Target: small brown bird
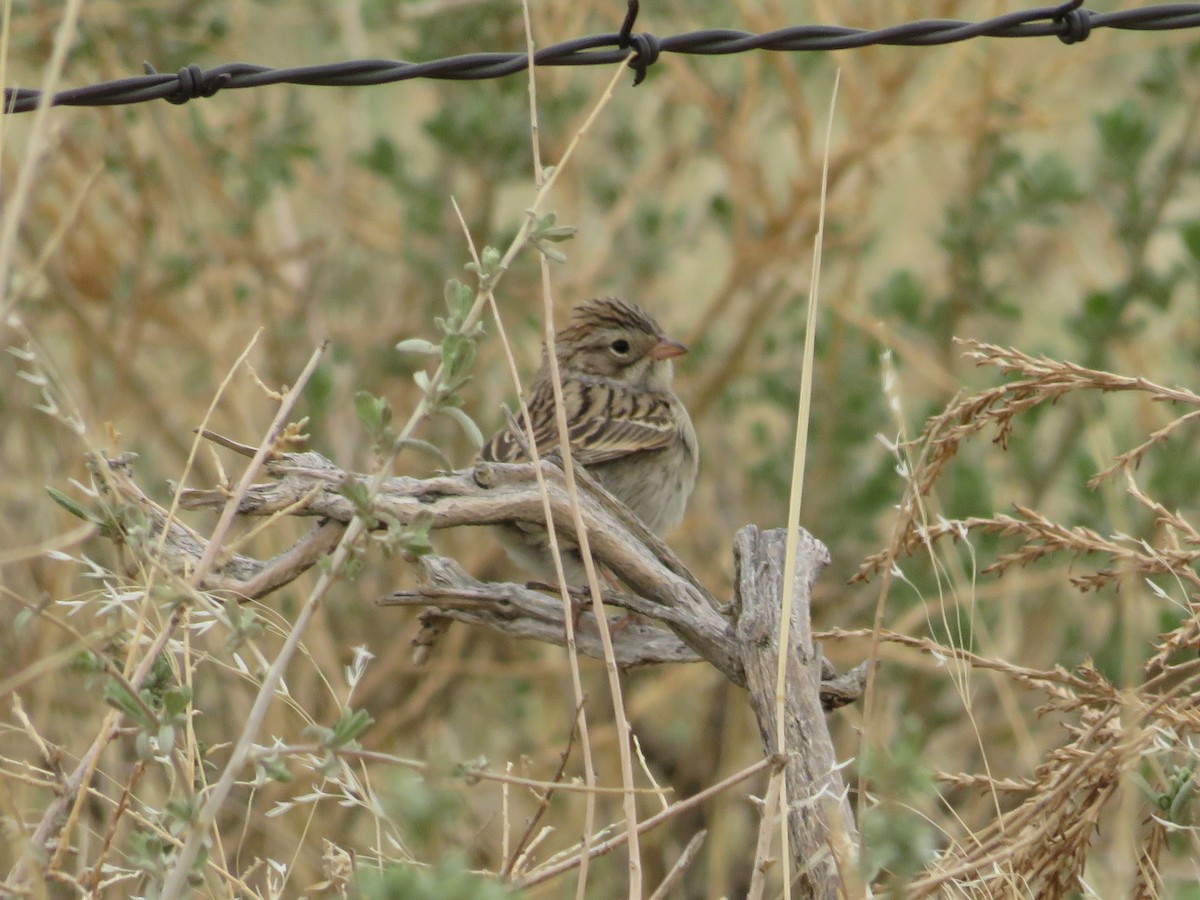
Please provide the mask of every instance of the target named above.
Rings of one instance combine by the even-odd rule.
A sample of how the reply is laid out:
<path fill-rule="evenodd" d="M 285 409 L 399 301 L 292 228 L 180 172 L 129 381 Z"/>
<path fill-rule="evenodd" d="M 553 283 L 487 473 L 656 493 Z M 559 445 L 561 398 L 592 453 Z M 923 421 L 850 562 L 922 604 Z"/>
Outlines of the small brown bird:
<path fill-rule="evenodd" d="M 570 324 L 556 334 L 555 351 L 560 371 L 572 457 L 655 532 L 661 534 L 679 524 L 697 475 L 699 453 L 695 433 L 687 410 L 672 390 L 673 359 L 687 352 L 686 346 L 665 336 L 657 322 L 635 304 L 615 297 L 590 300 L 572 310 Z M 499 538 L 513 561 L 545 581 L 556 580 L 545 525 L 530 523 L 499 528 Z M 543 362 L 526 395 L 537 450 L 542 456 L 558 449 L 553 390 L 543 350 Z M 525 439 L 506 425 L 480 451 L 481 460 L 508 462 L 526 461 Z M 585 571 L 577 547 L 560 545 L 567 582 L 574 585 L 585 583 Z"/>

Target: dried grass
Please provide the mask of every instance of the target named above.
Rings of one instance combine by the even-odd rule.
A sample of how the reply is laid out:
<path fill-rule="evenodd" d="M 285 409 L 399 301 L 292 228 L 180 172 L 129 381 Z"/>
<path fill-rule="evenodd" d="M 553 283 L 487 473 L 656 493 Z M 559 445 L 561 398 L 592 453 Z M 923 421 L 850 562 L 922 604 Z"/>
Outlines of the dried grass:
<path fill-rule="evenodd" d="M 852 707 L 832 717 L 843 760 L 893 740 L 907 716 L 918 720 L 935 792 L 899 799 L 935 825 L 938 854 L 929 867 L 894 879 L 913 894 L 1053 896 L 1079 889 L 1150 898 L 1192 881 L 1198 842 L 1191 822 L 1200 628 L 1192 499 L 1154 491 L 1140 474 L 1162 445 L 1189 440 L 1198 395 L 1159 384 L 1192 379 L 1195 318 L 1186 307 L 1153 317 L 1108 371 L 1079 366 L 1059 309 L 1122 265 L 1092 205 L 1064 226 L 1027 236 L 999 261 L 1024 300 L 1019 323 L 979 315 L 955 272 L 941 272 L 932 232 L 944 207 L 972 191 L 999 133 L 1073 154 L 1088 143 L 1090 112 L 1113 99 L 1165 38 L 1110 34 L 1074 48 L 981 41 L 922 51 L 883 47 L 803 61 L 779 54 L 696 61 L 664 58 L 642 88 L 618 94 L 553 201 L 561 219 L 582 227 L 556 280 L 557 311 L 594 292 L 638 297 L 695 350 L 679 376 L 706 453 L 701 485 L 673 545 L 718 596 L 731 588 L 730 534 L 744 522 L 780 523 L 787 509 L 772 479 L 789 465 L 798 318 L 820 195 L 821 117 L 835 62 L 843 71 L 829 176 L 823 300 L 804 523 L 834 548 L 835 566 L 814 603 L 830 657 L 853 663 L 878 639 L 880 665 L 870 719 Z M 474 144 L 449 155 L 414 124 L 483 96 L 496 117 L 525 114 L 523 98 L 490 86 L 414 84 L 351 92 L 276 89 L 225 95 L 188 107 L 50 111 L 41 127 L 48 146 L 14 235 L 4 299 L 21 319 L 4 323 L 0 395 L 0 699 L 0 873 L 11 872 L 56 796 L 71 799 L 60 842 L 30 862 L 47 876 L 31 892 L 129 896 L 156 882 L 196 809 L 174 801 L 208 797 L 304 599 L 290 589 L 240 608 L 218 592 L 193 593 L 134 526 L 113 550 L 111 524 L 137 511 L 111 509 L 84 456 L 134 450 L 142 484 L 181 480 L 196 428 L 251 335 L 264 328 L 252 365 L 263 384 L 293 385 L 315 345 L 333 340 L 303 402 L 314 444 L 352 471 L 371 456 L 351 398 L 364 387 L 409 412 L 421 397 L 392 344 L 431 333 L 445 281 L 464 261 L 451 194 L 475 236 L 511 237 L 529 199 L 528 165 Z M 536 897 L 557 892 L 584 847 L 615 849 L 623 818 L 615 720 L 602 704 L 589 711 L 597 790 L 585 801 L 565 655 L 455 626 L 422 668 L 409 659 L 418 618 L 365 601 L 412 584 L 411 571 L 371 546 L 317 612 L 264 712 L 259 738 L 216 820 L 202 873 L 208 894 L 265 897 L 349 893 L 354 875 L 396 860 L 426 868 L 463 851 L 467 868 L 509 875 Z M 694 666 L 627 675 L 625 705 L 653 780 L 675 790 L 667 813 L 646 778 L 637 779 L 646 891 L 674 877 L 680 896 L 744 895 L 761 811 L 746 795 L 768 786 L 753 724 L 731 690 Z M 89 5 L 64 80 L 73 84 L 130 74 L 146 56 L 160 67 L 238 58 L 280 63 L 393 53 L 446 10 L 428 3 L 371 26 L 274 5 L 195 5 L 186 22 L 163 23 L 152 6 Z M 658 34 L 723 24 L 766 30 L 804 19 L 874 25 L 916 16 L 977 16 L 965 2 L 771 5 L 742 0 L 727 8 L 665 4 L 642 22 Z M 896 453 L 906 493 L 895 519 L 893 481 L 869 512 L 856 505 L 885 454 L 843 435 L 874 375 L 875 347 L 894 349 L 902 417 L 944 410 Z M 104 685 L 136 682 L 138 673 L 193 693 L 173 756 L 145 754 L 131 728 L 114 733 Z M 587 115 L 595 74 L 549 70 L 540 82 L 543 153 L 556 161 Z M 956 298 L 935 330 L 923 331 L 870 299 L 876 285 L 900 265 Z M 521 368 L 537 359 L 539 274 L 518 259 L 498 300 Z M 213 411 L 212 430 L 258 443 L 278 403 L 242 369 Z M 37 84 L 61 13 L 35 7 L 11 26 L 9 81 Z M 1032 487 L 1015 453 L 1031 439 L 1049 459 L 1080 443 L 1098 448 L 1088 507 L 1068 466 Z M 562 36 L 616 26 L 611 3 L 547 3 L 532 9 L 538 34 Z M 471 409 L 486 431 L 513 389 L 490 345 L 469 388 Z M 359 757 L 302 752 L 349 707 L 371 712 Z M 31 142 L 32 119 L 4 120 L 0 193 L 7 216 Z M 998 509 L 942 519 L 948 484 L 963 469 L 981 472 Z M 301 540 L 306 532 L 283 517 L 224 546 L 264 558 Z M 243 462 L 230 450 L 198 453 L 189 484 L 230 493 Z M 504 571 L 497 549 L 471 531 L 438 542 L 481 577 Z M 624 860 L 595 857 L 586 884 L 597 897 L 625 891 Z M 966 345 L 990 381 L 947 404 L 945 397 L 973 379 L 945 334 L 986 338 Z M 472 451 L 452 422 L 430 421 L 422 435 L 462 464 Z M 490 16 L 477 43 L 521 47 L 518 16 Z M 378 136 L 403 151 L 403 172 L 386 174 L 362 164 Z M 875 589 L 840 588 L 860 559 L 887 583 L 874 633 Z M 47 484 L 98 514 L 84 525 L 46 500 Z M 605 670 L 581 660 L 582 693 L 605 696 Z M 895 785 L 871 777 L 862 807 L 889 800 Z M 1124 660 L 1091 659 L 1117 632 Z M 708 838 L 682 876 L 675 869 L 702 831 Z M 186 527 L 209 535 L 215 521 L 190 513 Z M 599 824 L 580 841 L 588 801 Z M 291 770 L 292 783 L 271 780 L 274 762 Z M 437 183 L 435 203 L 412 185 Z"/>

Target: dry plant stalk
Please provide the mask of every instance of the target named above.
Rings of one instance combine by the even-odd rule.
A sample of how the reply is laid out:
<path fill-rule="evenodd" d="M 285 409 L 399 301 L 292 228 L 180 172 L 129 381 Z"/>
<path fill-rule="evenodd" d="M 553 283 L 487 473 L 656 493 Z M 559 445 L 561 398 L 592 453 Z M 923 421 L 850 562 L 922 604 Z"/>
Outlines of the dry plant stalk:
<path fill-rule="evenodd" d="M 1017 548 L 1002 553 L 981 572 L 998 576 L 1047 558 L 1100 559 L 1097 570 L 1068 577 L 1079 591 L 1091 591 L 1161 575 L 1189 594 L 1179 623 L 1144 651 L 1139 682 L 1122 690 L 1087 661 L 1072 669 L 1035 670 L 926 638 L 885 631 L 874 635 L 877 641 L 994 672 L 1046 698 L 1038 713 L 1054 715 L 1063 722 L 1068 739 L 1047 753 L 1029 778 L 1003 778 L 973 773 L 940 774 L 941 782 L 1018 799 L 1017 806 L 997 806 L 995 818 L 986 827 L 956 836 L 920 877 L 905 885 L 906 896 L 1015 896 L 1062 897 L 1078 890 L 1096 836 L 1119 790 L 1131 791 L 1135 771 L 1151 771 L 1164 787 L 1143 786 L 1141 828 L 1134 828 L 1137 858 L 1129 860 L 1136 896 L 1158 896 L 1160 858 L 1167 834 L 1185 813 L 1195 789 L 1192 772 L 1196 764 L 1190 742 L 1200 729 L 1194 698 L 1200 693 L 1200 619 L 1197 529 L 1181 514 L 1148 497 L 1138 486 L 1133 474 L 1148 452 L 1200 415 L 1200 396 L 1190 391 L 975 342 L 965 342 L 968 357 L 1016 378 L 956 400 L 928 422 L 922 435 L 905 447 L 916 462 L 909 473 L 909 490 L 900 507 L 900 525 L 891 546 L 863 561 L 855 581 L 892 569 L 898 559 L 935 546 L 942 538 L 967 541 L 972 531 L 1016 538 Z M 924 503 L 964 440 L 995 428 L 994 442 L 1003 448 L 1025 412 L 1080 391 L 1135 392 L 1189 408 L 1093 477 L 1090 486 L 1121 473 L 1135 502 L 1150 514 L 1163 539 L 1154 543 L 1122 535 L 1105 536 L 1090 528 L 1062 524 L 1035 510 L 1016 504 L 1013 512 L 928 523 Z M 836 630 L 816 635 L 827 640 L 870 637 L 872 632 Z"/>
<path fill-rule="evenodd" d="M 625 826 L 628 842 L 629 897 L 640 898 L 644 890 L 631 746 L 633 736 L 628 720 L 613 646 L 603 608 L 597 571 L 591 555 L 588 533 L 581 520 L 561 377 L 556 354 L 550 351 L 546 357 L 555 403 L 555 415 L 566 486 L 585 567 L 593 614 L 603 655 L 618 735 L 618 755 L 624 789 Z M 571 604 L 567 594 L 561 554 L 551 515 L 546 514 L 547 534 L 564 610 L 564 629 L 577 707 L 580 711 L 580 729 L 587 767 L 586 778 L 593 784 L 595 777 L 590 757 L 591 745 L 585 715 L 572 618 L 567 612 Z M 528 80 L 531 144 L 535 185 L 541 188 L 546 180 L 540 145 L 534 41 L 528 0 L 523 0 L 522 7 L 528 58 Z M 538 257 L 542 286 L 544 339 L 548 348 L 553 346 L 555 333 L 549 257 L 543 251 Z M 576 896 L 583 900 L 587 887 L 587 847 L 585 842 Z M 520 403 L 524 428 L 530 448 L 536 444 L 528 407 L 523 399 Z M 591 834 L 595 814 L 593 796 L 589 795 L 585 819 L 585 837 Z M 611 100 L 620 70 L 609 81 L 606 93 L 597 110 Z M 543 510 L 548 502 L 544 480 L 539 479 L 538 487 L 543 499 Z M 594 115 L 581 128 L 573 140 L 580 140 L 594 120 Z M 499 318 L 494 295 L 489 290 L 489 301 L 498 324 Z M 530 452 L 530 458 L 540 472 L 540 461 L 536 449 Z M 519 397 L 524 395 L 514 366 L 514 382 Z M 511 348 L 506 348 L 506 356 L 512 366 Z"/>

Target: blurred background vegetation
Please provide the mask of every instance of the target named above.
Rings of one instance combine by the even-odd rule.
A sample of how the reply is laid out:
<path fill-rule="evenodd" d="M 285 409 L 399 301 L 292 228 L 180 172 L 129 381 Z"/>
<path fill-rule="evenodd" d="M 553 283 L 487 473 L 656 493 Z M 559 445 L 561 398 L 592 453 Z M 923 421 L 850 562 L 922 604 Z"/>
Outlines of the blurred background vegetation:
<path fill-rule="evenodd" d="M 704 449 L 699 486 L 672 546 L 718 596 L 731 592 L 733 531 L 784 522 L 825 122 L 836 69 L 841 71 L 832 150 L 804 525 L 829 546 L 834 560 L 813 599 L 816 628 L 870 626 L 879 585 L 845 585 L 863 557 L 887 543 L 904 483 L 879 435 L 910 437 L 958 391 L 996 382 L 963 361 L 951 338 L 970 337 L 1165 383 L 1193 385 L 1200 351 L 1199 47 L 1196 34 L 1103 31 L 1082 44 L 981 39 L 946 47 L 661 59 L 635 91 L 625 78 L 547 205 L 579 232 L 554 270 L 557 310 L 600 293 L 635 298 L 692 349 L 676 370 Z M 450 201 L 456 198 L 479 245 L 506 246 L 533 196 L 526 80 L 520 76 L 488 83 L 415 82 L 361 89 L 278 87 L 228 92 L 195 103 L 54 111 L 49 148 L 22 219 L 8 297 L 19 296 L 0 365 L 0 683 L 11 678 L 30 721 L 74 763 L 105 714 L 104 679 L 69 649 L 78 633 L 116 635 L 92 652 L 122 655 L 131 613 L 105 602 L 123 583 L 89 568 L 120 569 L 110 543 L 96 537 L 54 559 L 41 551 L 79 524 L 47 496 L 46 485 L 81 499 L 85 450 L 135 451 L 137 477 L 165 504 L 216 388 L 259 328 L 251 364 L 268 385 L 290 384 L 322 338 L 333 343 L 302 404 L 313 446 L 350 470 L 371 463 L 352 398 L 361 389 L 386 397 L 403 418 L 419 398 L 410 376 L 427 361 L 395 352 L 397 340 L 434 336 L 445 284 L 470 258 Z M 415 617 L 373 601 L 413 579 L 403 562 L 375 555 L 325 603 L 259 740 L 297 742 L 307 725 L 337 722 L 356 646 L 373 654 L 350 702 L 376 720 L 359 738 L 366 748 L 448 764 L 441 780 L 378 767 L 362 770 L 372 803 L 301 799 L 322 782 L 315 772 L 234 792 L 213 852 L 264 896 L 287 873 L 283 896 L 337 889 L 382 855 L 432 864 L 433 873 L 397 870 L 363 888 L 381 896 L 495 896 L 495 886 L 464 881 L 460 869 L 501 866 L 501 789 L 451 778 L 452 763 L 480 760 L 540 779 L 554 772 L 573 707 L 565 653 L 455 626 L 422 669 L 410 662 Z M 520 6 L 513 2 L 96 2 L 86 4 L 62 80 L 68 87 L 138 73 L 144 59 L 164 71 L 236 61 L 289 66 L 365 57 L 416 59 L 525 46 Z M 886 650 L 873 722 L 854 706 L 831 717 L 841 758 L 859 756 L 862 729 L 882 751 L 867 755 L 884 818 L 867 828 L 872 862 L 903 876 L 955 831 L 982 826 L 995 811 L 985 795 L 935 789 L 932 770 L 1026 777 L 1061 736 L 1058 722 L 1033 715 L 1038 700 L 985 673 L 962 684 L 927 657 Z M 1120 685 L 1137 680 L 1140 650 L 1182 613 L 1137 585 L 1083 595 L 1066 583 L 1070 560 L 976 580 L 1005 539 L 974 537 L 935 567 L 914 559 L 887 596 L 884 623 L 897 631 L 952 639 L 980 653 L 1038 669 L 1091 659 Z M 1037 411 L 1001 450 L 981 440 L 966 447 L 930 500 L 935 514 L 983 516 L 1021 502 L 1066 523 L 1148 537 L 1154 524 L 1117 489 L 1086 490 L 1085 479 L 1169 418 L 1169 411 L 1136 397 L 1094 395 Z M 741 693 L 703 666 L 630 672 L 626 707 L 651 772 L 682 798 L 760 758 L 758 732 Z M 944 0 L 682 3 L 648 4 L 637 27 L 662 35 L 718 26 L 763 31 L 806 22 L 878 27 L 924 17 L 983 18 L 1021 5 Z M 236 657 L 220 628 L 190 636 L 197 738 L 219 767 L 253 700 L 261 659 L 273 660 L 307 579 L 258 609 L 267 630 Z M 758 811 L 737 788 L 643 839 L 648 885 L 658 882 L 698 827 L 710 834 L 679 895 L 739 896 L 748 885 Z M 22 777 L 39 750 L 7 709 L 0 717 L 0 871 L 7 871 L 51 791 Z M 543 161 L 555 163 L 599 96 L 609 72 L 588 68 L 537 72 Z M 520 257 L 497 297 L 525 374 L 539 354 L 541 298 L 536 254 Z M 60 3 L 19 4 L 6 35 L 10 83 L 37 85 L 61 15 Z M 1140 483 L 1167 507 L 1194 510 L 1200 464 L 1187 431 L 1148 456 Z M 617 28 L 625 8 L 619 2 L 544 0 L 531 9 L 539 44 Z M 240 371 L 214 411 L 211 429 L 256 444 L 274 404 Z M 145 877 L 115 884 L 106 895 L 150 892 L 167 848 L 131 823 L 119 828 L 106 862 Z M 482 342 L 466 407 L 487 434 L 513 393 L 498 344 Z M 486 532 L 438 533 L 434 544 L 483 578 L 515 575 Z M 601 782 L 620 783 L 602 667 L 584 662 Z M 112 803 L 87 802 L 64 867 L 78 873 L 95 864 Z M 150 767 L 135 792 L 140 815 L 166 822 L 181 790 L 166 769 Z M 583 802 L 565 794 L 553 800 L 542 857 L 577 840 Z M 94 789 L 117 798 L 138 757 L 132 741 L 117 740 L 103 754 Z M 0 202 L 23 160 L 31 116 L 1 122 Z M 1131 859 L 1095 854 L 1087 877 L 1101 897 L 1132 879 Z M 420 435 L 466 466 L 475 452 L 453 421 L 436 419 Z M 625 863 L 618 853 L 594 864 L 588 896 L 621 895 Z M 202 449 L 187 483 L 208 488 L 239 460 Z M 1192 880 L 1187 840 L 1162 860 L 1170 884 Z M 256 537 L 250 551 L 269 555 L 300 535 L 299 526 Z M 867 642 L 842 642 L 825 648 L 842 668 L 865 657 Z M 508 813 L 519 829 L 533 802 L 513 790 Z M 436 464 L 406 453 L 401 471 L 426 475 Z M 620 819 L 619 797 L 600 800 L 602 822 Z M 48 413 L 33 372 L 45 378 L 60 413 Z M 571 877 L 530 894 L 569 896 Z M 75 413 L 86 427 L 82 440 L 63 420 Z"/>

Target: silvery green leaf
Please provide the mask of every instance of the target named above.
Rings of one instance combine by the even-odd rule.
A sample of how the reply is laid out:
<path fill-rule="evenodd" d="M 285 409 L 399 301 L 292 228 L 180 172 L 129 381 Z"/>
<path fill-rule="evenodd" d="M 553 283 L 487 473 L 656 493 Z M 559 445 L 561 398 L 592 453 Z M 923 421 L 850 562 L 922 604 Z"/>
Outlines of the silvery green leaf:
<path fill-rule="evenodd" d="M 566 262 L 567 258 L 564 253 L 544 244 L 540 239 L 533 241 L 533 244 L 539 252 L 549 259 L 560 264 Z"/>
<path fill-rule="evenodd" d="M 470 287 L 455 279 L 449 279 L 446 284 L 444 293 L 446 305 L 450 313 L 460 319 L 465 317 L 469 311 L 474 297 L 474 292 Z"/>
<path fill-rule="evenodd" d="M 409 438 L 401 441 L 397 441 L 397 449 L 408 447 L 421 451 L 437 459 L 444 467 L 447 471 L 451 471 L 454 467 L 452 462 L 445 454 L 442 450 L 432 443 L 422 440 L 413 438 Z"/>
<path fill-rule="evenodd" d="M 70 513 L 80 519 L 98 524 L 100 520 L 83 507 L 63 493 L 54 488 L 47 486 L 46 489 L 53 501 Z"/>
<path fill-rule="evenodd" d="M 335 746 L 343 746 L 356 740 L 375 720 L 364 710 L 352 710 L 348 708 L 344 708 L 338 721 L 333 728 L 329 743 Z"/>
<path fill-rule="evenodd" d="M 461 409 L 451 406 L 442 407 L 441 412 L 455 420 L 462 428 L 476 449 L 483 447 L 484 441 L 482 433 L 474 421 Z"/>
<path fill-rule="evenodd" d="M 355 408 L 358 419 L 367 429 L 373 432 L 378 431 L 390 423 L 391 419 L 391 409 L 389 401 L 385 398 L 377 397 L 365 391 L 360 391 L 355 396 Z"/>
<path fill-rule="evenodd" d="M 170 723 L 162 723 L 159 728 L 157 737 L 159 746 L 158 751 L 160 755 L 168 755 L 173 751 L 175 746 L 176 732 L 175 726 Z"/>
<path fill-rule="evenodd" d="M 577 226 L 562 225 L 540 229 L 537 235 L 539 239 L 556 242 L 560 242 L 572 239 L 577 231 Z"/>
<path fill-rule="evenodd" d="M 474 359 L 474 345 L 470 339 L 460 334 L 447 335 L 442 352 L 443 363 L 448 379 L 460 374 L 469 368 Z"/>
<path fill-rule="evenodd" d="M 419 338 L 410 338 L 399 342 L 395 345 L 395 349 L 401 353 L 406 353 L 426 355 L 436 355 L 440 353 L 440 346 L 427 340 Z"/>

